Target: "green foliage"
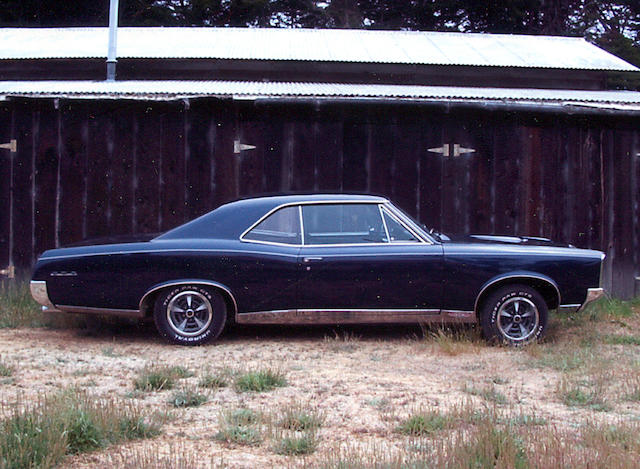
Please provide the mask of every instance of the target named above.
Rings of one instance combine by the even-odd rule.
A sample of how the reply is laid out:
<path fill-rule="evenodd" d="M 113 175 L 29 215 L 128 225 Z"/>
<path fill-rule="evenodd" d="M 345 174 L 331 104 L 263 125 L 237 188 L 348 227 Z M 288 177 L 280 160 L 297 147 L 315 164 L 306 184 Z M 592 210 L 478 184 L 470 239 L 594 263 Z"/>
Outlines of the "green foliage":
<path fill-rule="evenodd" d="M 0 377 L 11 377 L 15 371 L 15 367 L 12 365 L 10 365 L 3 361 L 0 361 Z"/>
<path fill-rule="evenodd" d="M 144 391 L 160 391 L 173 389 L 176 380 L 193 376 L 193 372 L 181 366 L 148 366 L 142 369 L 134 381 L 134 389 Z"/>
<path fill-rule="evenodd" d="M 301 404 L 294 404 L 287 407 L 282 411 L 282 415 L 279 421 L 279 424 L 282 428 L 298 432 L 313 430 L 319 429 L 323 422 L 323 416 L 317 412 L 306 408 Z"/>
<path fill-rule="evenodd" d="M 97 400 L 81 392 L 71 390 L 51 397 L 46 397 L 22 411 L 17 410 L 0 424 L 0 467 L 8 469 L 13 468 L 50 468 L 59 463 L 66 454 L 79 454 L 131 439 L 153 437 L 159 433 L 158 426 L 147 421 L 137 408 L 111 400 Z"/>
<path fill-rule="evenodd" d="M 17 281 L 13 282 L 8 281 L 4 282 L 0 282 L 0 328 L 30 327 L 41 327 L 47 324 L 47 319 L 43 313 L 40 306 L 33 299 L 30 292 L 28 281 Z"/>
<path fill-rule="evenodd" d="M 198 384 L 199 386 L 204 388 L 215 389 L 228 386 L 226 373 L 214 374 L 208 373 L 202 376 Z"/>
<path fill-rule="evenodd" d="M 290 455 L 304 455 L 313 453 L 317 447 L 318 441 L 315 433 L 311 431 L 301 433 L 301 435 L 287 436 L 282 437 L 275 443 L 274 450 L 277 454 Z"/>
<path fill-rule="evenodd" d="M 586 381 L 577 381 L 569 379 L 565 377 L 560 382 L 558 386 L 558 394 L 565 405 L 572 407 L 587 407 L 597 411 L 609 411 L 611 408 L 604 395 L 604 391 L 602 383 L 594 383 Z"/>
<path fill-rule="evenodd" d="M 414 414 L 402 421 L 400 425 L 397 427 L 397 431 L 403 434 L 413 436 L 425 436 L 430 435 L 446 428 L 451 423 L 451 419 L 434 410 L 430 410 Z"/>
<path fill-rule="evenodd" d="M 272 390 L 278 387 L 282 387 L 288 385 L 283 373 L 277 370 L 265 369 L 263 370 L 250 371 L 237 376 L 234 383 L 236 390 L 243 392 L 263 392 Z"/>
<path fill-rule="evenodd" d="M 260 444 L 263 439 L 261 427 L 262 421 L 262 415 L 250 409 L 242 408 L 223 412 L 220 417 L 220 430 L 213 436 L 217 440 L 250 446 L 255 446 Z"/>
<path fill-rule="evenodd" d="M 206 395 L 199 392 L 193 389 L 186 388 L 176 392 L 171 396 L 170 403 L 175 407 L 194 407 L 199 406 L 205 403 L 208 399 Z"/>
<path fill-rule="evenodd" d="M 613 335 L 607 335 L 603 337 L 603 342 L 607 344 L 616 345 L 640 345 L 640 336 L 632 335 L 617 335 L 611 334 Z"/>

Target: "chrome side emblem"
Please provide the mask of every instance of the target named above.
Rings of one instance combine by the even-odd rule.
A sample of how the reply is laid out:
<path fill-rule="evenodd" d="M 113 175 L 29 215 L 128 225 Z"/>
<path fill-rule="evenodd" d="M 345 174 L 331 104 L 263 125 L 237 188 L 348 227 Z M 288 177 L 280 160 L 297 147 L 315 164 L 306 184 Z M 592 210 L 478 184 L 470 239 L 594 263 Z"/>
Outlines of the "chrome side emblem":
<path fill-rule="evenodd" d="M 51 278 L 52 277 L 68 277 L 77 276 L 77 272 L 73 271 L 55 271 L 50 273 Z"/>

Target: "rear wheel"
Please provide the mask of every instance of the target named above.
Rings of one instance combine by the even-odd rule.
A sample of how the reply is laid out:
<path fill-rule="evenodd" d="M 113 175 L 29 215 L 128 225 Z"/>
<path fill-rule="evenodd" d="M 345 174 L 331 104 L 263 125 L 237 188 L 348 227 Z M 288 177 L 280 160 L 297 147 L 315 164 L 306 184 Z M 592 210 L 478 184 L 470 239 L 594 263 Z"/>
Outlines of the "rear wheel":
<path fill-rule="evenodd" d="M 154 310 L 154 321 L 161 336 L 171 342 L 182 345 L 199 345 L 217 338 L 223 330 L 226 320 L 226 303 L 219 293 L 199 285 L 182 285 L 170 288 L 161 293 L 156 300 Z"/>
<path fill-rule="evenodd" d="M 484 301 L 480 314 L 480 320 L 484 336 L 488 341 L 503 343 L 516 346 L 526 344 L 539 339 L 545 335 L 548 317 L 548 308 L 542 296 L 534 289 L 525 285 L 507 285 L 495 291 Z"/>

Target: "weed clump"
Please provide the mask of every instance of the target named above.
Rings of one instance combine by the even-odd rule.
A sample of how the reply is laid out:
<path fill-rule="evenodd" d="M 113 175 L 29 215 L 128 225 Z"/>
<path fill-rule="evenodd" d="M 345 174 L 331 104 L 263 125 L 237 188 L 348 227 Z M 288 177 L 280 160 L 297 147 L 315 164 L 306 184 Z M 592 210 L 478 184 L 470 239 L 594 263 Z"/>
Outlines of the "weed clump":
<path fill-rule="evenodd" d="M 287 382 L 284 374 L 277 370 L 267 369 L 262 370 L 251 371 L 238 375 L 235 380 L 235 389 L 241 392 L 263 392 L 272 390 L 278 387 L 283 387 L 287 385 Z"/>
<path fill-rule="evenodd" d="M 173 389 L 177 379 L 193 376 L 192 372 L 180 366 L 156 366 L 154 367 L 145 367 L 134 380 L 134 389 L 142 391 L 160 391 Z"/>

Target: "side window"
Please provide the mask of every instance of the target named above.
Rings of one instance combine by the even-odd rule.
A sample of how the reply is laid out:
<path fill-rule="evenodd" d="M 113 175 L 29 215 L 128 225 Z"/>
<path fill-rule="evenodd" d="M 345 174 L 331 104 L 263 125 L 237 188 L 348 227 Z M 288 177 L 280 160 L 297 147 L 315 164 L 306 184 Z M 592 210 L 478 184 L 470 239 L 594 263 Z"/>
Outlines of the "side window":
<path fill-rule="evenodd" d="M 305 245 L 322 244 L 359 244 L 388 242 L 378 205 L 374 204 L 321 204 L 317 205 L 306 205 L 302 206 Z"/>
<path fill-rule="evenodd" d="M 384 209 L 382 211 L 391 242 L 418 242 L 419 240 L 409 231 L 394 218 Z"/>
<path fill-rule="evenodd" d="M 244 235 L 243 239 L 267 242 L 274 242 L 286 244 L 301 244 L 301 235 L 299 215 L 299 210 L 298 206 L 290 206 L 278 210 L 269 216 Z"/>

